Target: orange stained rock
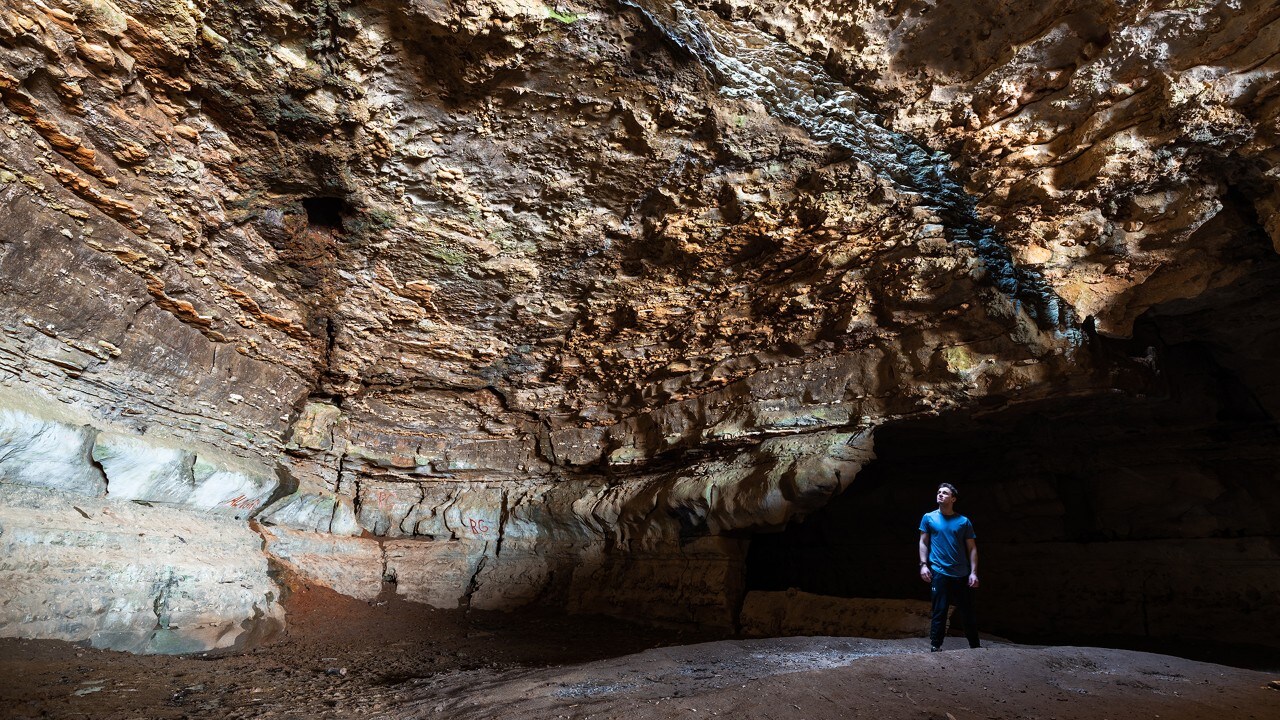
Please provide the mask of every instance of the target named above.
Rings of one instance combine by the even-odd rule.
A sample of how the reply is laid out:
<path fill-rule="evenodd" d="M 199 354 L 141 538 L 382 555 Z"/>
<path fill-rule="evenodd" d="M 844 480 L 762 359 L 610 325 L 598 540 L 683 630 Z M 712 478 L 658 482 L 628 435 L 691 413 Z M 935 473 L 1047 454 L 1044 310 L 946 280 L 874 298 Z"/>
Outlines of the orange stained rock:
<path fill-rule="evenodd" d="M 154 299 L 157 306 L 165 310 L 183 322 L 203 328 L 209 328 L 212 323 L 213 317 L 199 314 L 191 302 L 175 299 L 166 294 L 166 286 L 161 279 L 152 274 L 148 274 L 147 281 L 147 289 Z"/>
<path fill-rule="evenodd" d="M 57 8 L 40 5 L 39 8 L 56 24 L 60 27 L 69 32 L 78 34 L 78 29 L 75 23 L 75 16 L 62 10 Z"/>
<path fill-rule="evenodd" d="M 42 104 L 19 90 L 20 82 L 15 78 L 0 71 L 0 97 L 11 111 L 23 118 L 57 151 L 84 171 L 113 185 L 119 182 L 108 177 L 108 170 L 96 164 L 96 151 L 86 146 L 81 138 L 68 134 L 55 122 L 44 116 Z"/>
<path fill-rule="evenodd" d="M 299 340 L 309 340 L 313 337 L 303 326 L 292 320 L 265 312 L 255 300 L 244 292 L 225 282 L 219 282 L 220 286 L 233 301 L 252 316 L 262 322 Z"/>

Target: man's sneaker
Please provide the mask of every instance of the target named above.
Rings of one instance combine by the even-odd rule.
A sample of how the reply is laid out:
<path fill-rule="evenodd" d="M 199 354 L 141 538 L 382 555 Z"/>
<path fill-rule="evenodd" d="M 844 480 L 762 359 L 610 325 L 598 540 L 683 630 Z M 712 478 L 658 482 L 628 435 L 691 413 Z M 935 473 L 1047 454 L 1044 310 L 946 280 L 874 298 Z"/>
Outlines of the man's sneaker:
<path fill-rule="evenodd" d="M 931 646 L 930 652 L 937 652 L 941 651 L 941 647 L 939 646 Z"/>

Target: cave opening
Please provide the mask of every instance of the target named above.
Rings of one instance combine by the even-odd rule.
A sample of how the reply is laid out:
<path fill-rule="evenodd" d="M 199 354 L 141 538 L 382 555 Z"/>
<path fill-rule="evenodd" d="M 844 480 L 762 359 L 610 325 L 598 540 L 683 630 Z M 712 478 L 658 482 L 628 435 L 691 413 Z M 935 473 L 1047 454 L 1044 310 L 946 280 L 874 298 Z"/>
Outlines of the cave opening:
<path fill-rule="evenodd" d="M 755 535 L 747 556 L 747 592 L 794 589 L 823 596 L 928 600 L 929 590 L 917 575 L 918 526 L 922 514 L 935 508 L 934 491 L 941 481 L 959 488 L 958 510 L 975 522 L 980 552 L 979 614 L 982 631 L 1017 641 L 1128 647 L 1255 666 L 1274 665 L 1280 642 L 1273 602 L 1280 585 L 1280 453 L 1274 372 L 1280 316 L 1266 299 L 1280 287 L 1280 273 L 1273 267 L 1200 301 L 1171 304 L 1143 315 L 1123 351 L 1135 357 L 1149 352 L 1158 371 L 1157 391 L 1047 400 L 992 412 L 966 411 L 884 425 L 875 434 L 877 459 L 865 467 L 850 487 L 827 506 L 777 533 Z"/>
<path fill-rule="evenodd" d="M 347 210 L 347 203 L 342 198 L 318 196 L 305 198 L 301 201 L 307 216 L 308 225 L 314 228 L 322 228 L 334 230 L 341 230 L 343 225 L 343 217 Z"/>

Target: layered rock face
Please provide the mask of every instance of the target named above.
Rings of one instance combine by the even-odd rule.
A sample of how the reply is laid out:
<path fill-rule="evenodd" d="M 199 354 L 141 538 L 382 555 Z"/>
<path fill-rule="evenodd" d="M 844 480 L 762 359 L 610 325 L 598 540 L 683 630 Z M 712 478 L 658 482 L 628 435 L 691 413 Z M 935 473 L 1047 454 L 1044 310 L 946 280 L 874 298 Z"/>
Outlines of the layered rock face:
<path fill-rule="evenodd" d="M 963 5 L 710 3 L 374 2 L 184 4 L 16 0 L 0 8 L 0 284 L 0 482 L 6 581 L 0 631 L 151 650 L 236 646 L 264 634 L 281 619 L 269 560 L 361 599 L 388 590 L 440 607 L 510 608 L 537 601 L 657 622 L 732 627 L 744 590 L 748 539 L 821 509 L 869 463 L 881 424 L 1106 392 L 1166 392 L 1144 347 L 1122 352 L 1093 338 L 1128 335 L 1138 314 L 1253 277 L 1280 241 L 1275 151 L 1279 20 L 1269 3 L 1104 3 Z M 1236 368 L 1262 398 L 1275 384 L 1243 353 Z M 80 596 L 43 590 L 50 577 L 82 578 Z M 111 609 L 91 600 L 107 582 L 128 586 Z M 206 615 L 170 612 L 176 586 Z"/>

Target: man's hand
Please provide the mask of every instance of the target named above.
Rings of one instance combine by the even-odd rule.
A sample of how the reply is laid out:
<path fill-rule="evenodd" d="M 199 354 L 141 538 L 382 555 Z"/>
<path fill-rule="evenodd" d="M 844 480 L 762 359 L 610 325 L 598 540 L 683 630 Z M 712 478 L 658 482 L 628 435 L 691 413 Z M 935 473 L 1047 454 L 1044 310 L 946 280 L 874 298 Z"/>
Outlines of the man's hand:
<path fill-rule="evenodd" d="M 968 580 L 968 587 L 975 588 L 979 587 L 979 579 L 976 573 L 970 573 Z"/>
<path fill-rule="evenodd" d="M 931 582 L 931 573 L 928 565 L 922 565 L 920 568 L 920 576 L 923 581 L 927 583 Z"/>

